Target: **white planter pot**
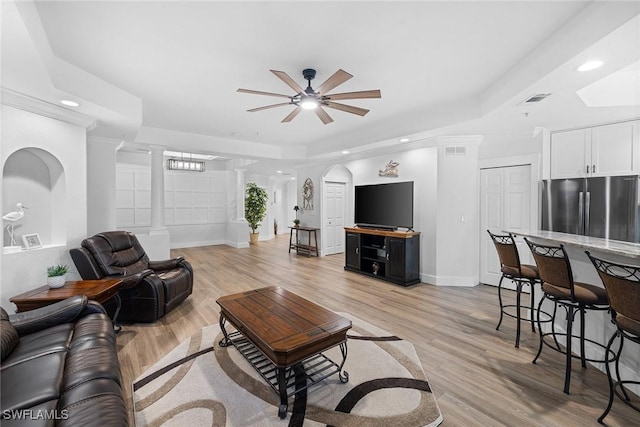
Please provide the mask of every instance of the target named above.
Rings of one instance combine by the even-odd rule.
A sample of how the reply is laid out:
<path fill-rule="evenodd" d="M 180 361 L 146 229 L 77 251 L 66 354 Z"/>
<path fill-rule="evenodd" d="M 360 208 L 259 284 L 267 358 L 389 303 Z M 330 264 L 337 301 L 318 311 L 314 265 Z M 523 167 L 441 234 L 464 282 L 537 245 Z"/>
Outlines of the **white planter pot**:
<path fill-rule="evenodd" d="M 50 288 L 58 288 L 63 287 L 66 281 L 66 274 L 61 276 L 47 277 L 47 283 Z"/>

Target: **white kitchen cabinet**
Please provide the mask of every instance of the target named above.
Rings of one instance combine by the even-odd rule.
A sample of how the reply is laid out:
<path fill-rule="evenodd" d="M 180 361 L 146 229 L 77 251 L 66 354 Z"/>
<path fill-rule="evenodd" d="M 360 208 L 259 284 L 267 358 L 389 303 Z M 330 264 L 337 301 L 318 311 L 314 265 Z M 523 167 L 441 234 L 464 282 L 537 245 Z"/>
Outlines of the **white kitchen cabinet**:
<path fill-rule="evenodd" d="M 551 136 L 551 179 L 624 175 L 640 174 L 640 149 L 639 126 L 640 120 L 632 121 L 575 130 L 557 132 L 553 132 Z"/>

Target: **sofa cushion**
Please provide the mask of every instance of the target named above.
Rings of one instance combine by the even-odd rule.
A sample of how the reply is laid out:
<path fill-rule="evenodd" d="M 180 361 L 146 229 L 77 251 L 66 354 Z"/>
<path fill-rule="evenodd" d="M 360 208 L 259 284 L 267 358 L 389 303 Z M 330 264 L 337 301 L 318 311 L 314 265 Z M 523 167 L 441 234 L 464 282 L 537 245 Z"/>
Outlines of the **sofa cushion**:
<path fill-rule="evenodd" d="M 0 360 L 4 361 L 17 345 L 19 340 L 19 335 L 15 328 L 11 323 L 8 315 L 4 308 L 0 307 L 0 346 L 1 356 Z"/>
<path fill-rule="evenodd" d="M 81 426 L 120 427 L 128 425 L 128 415 L 120 386 L 116 383 L 108 379 L 95 379 L 80 384 L 64 393 L 58 404 L 59 410 L 68 412 L 68 420 L 59 421 L 57 426 Z"/>
<path fill-rule="evenodd" d="M 40 356 L 57 352 L 66 352 L 73 332 L 73 324 L 61 324 L 21 337 L 13 352 L 2 363 L 2 372 L 12 366 Z"/>
<path fill-rule="evenodd" d="M 10 410 L 28 408 L 59 397 L 59 391 L 61 386 L 66 352 L 57 352 L 51 354 L 41 355 L 6 368 L 3 365 L 2 376 L 2 381 L 0 385 L 0 399 L 3 411 Z"/>

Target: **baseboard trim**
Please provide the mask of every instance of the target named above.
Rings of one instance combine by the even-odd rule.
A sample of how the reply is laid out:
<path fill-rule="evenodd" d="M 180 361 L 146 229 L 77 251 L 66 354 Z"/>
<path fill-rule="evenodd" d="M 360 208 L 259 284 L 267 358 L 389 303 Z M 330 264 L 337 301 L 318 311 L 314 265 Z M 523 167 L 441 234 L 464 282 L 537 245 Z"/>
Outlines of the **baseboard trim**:
<path fill-rule="evenodd" d="M 421 273 L 420 275 L 421 281 L 427 283 L 439 286 L 471 287 L 474 287 L 478 285 L 478 278 L 474 276 L 433 276 L 435 275 Z"/>

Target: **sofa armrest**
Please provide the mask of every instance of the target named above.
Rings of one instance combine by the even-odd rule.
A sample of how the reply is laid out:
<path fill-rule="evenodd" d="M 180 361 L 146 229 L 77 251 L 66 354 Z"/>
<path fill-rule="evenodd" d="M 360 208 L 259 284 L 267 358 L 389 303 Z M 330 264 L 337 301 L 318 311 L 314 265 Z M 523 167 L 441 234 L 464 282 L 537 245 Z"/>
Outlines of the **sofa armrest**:
<path fill-rule="evenodd" d="M 9 319 L 17 331 L 20 336 L 28 334 L 57 325 L 70 322 L 83 315 L 88 303 L 86 296 L 78 295 L 44 307 L 28 311 L 10 315 Z"/>
<path fill-rule="evenodd" d="M 150 269 L 157 271 L 171 270 L 180 266 L 184 260 L 183 256 L 182 257 L 159 261 L 149 261 L 148 265 Z"/>

